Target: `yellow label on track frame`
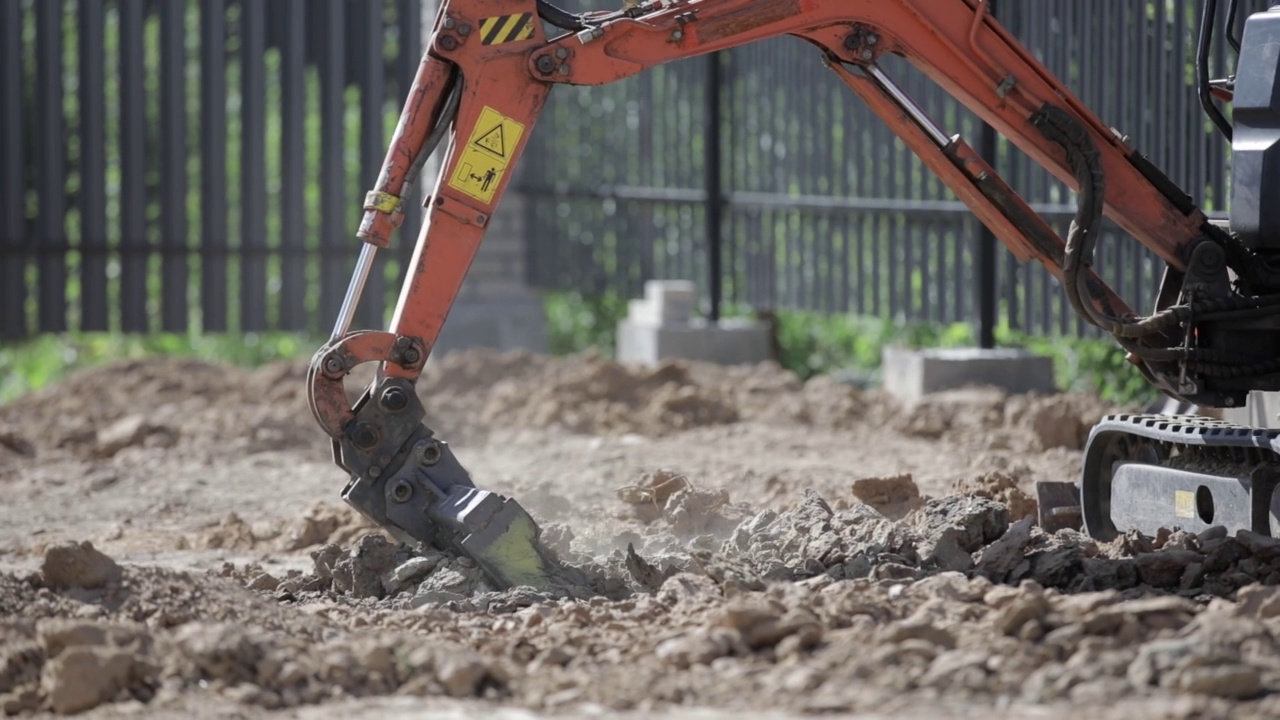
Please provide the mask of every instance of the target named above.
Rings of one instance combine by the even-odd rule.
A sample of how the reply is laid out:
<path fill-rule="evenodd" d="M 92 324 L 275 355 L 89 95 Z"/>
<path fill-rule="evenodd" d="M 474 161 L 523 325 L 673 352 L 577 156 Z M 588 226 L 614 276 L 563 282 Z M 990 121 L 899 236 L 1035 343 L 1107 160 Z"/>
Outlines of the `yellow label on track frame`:
<path fill-rule="evenodd" d="M 519 41 L 528 40 L 533 36 L 535 24 L 531 13 L 495 16 L 482 19 L 480 23 L 480 35 L 483 45 L 495 45 Z"/>
<path fill-rule="evenodd" d="M 1194 492 L 1180 490 L 1175 492 L 1175 516 L 1181 518 L 1194 519 L 1196 516 L 1196 501 Z"/>
<path fill-rule="evenodd" d="M 464 147 L 457 165 L 448 184 L 455 189 L 486 204 L 491 203 L 525 129 L 523 124 L 503 115 L 491 107 L 485 106 Z"/>

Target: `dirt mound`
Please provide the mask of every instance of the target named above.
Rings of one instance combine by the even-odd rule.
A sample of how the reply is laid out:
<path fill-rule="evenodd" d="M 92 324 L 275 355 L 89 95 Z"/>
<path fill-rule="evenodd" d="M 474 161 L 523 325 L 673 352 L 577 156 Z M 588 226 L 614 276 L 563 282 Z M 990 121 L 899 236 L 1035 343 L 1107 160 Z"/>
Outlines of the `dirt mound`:
<path fill-rule="evenodd" d="M 113 363 L 73 375 L 57 385 L 38 391 L 0 408 L 0 426 L 21 427 L 29 454 L 67 452 L 90 460 L 143 454 L 156 450 L 184 452 L 253 453 L 296 447 L 323 447 L 323 439 L 310 415 L 305 394 L 305 364 L 294 362 L 277 363 L 252 371 L 181 358 Z"/>
<path fill-rule="evenodd" d="M 506 379 L 494 385 L 481 414 L 481 419 L 487 423 L 539 427 L 559 426 L 575 432 L 600 435 L 635 433 L 660 436 L 696 427 L 736 422 L 739 415 L 718 389 L 697 384 L 685 366 L 671 362 L 652 369 L 630 368 L 613 362 L 585 361 L 564 366 L 532 385 Z"/>

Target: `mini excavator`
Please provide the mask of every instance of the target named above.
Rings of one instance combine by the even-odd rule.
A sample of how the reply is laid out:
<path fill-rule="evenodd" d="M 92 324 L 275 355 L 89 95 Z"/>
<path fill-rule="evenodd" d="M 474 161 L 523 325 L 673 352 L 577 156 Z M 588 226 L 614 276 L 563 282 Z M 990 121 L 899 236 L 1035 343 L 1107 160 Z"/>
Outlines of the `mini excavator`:
<path fill-rule="evenodd" d="M 1280 390 L 1280 60 L 1280 7 L 1250 15 L 1236 38 L 1236 0 L 1228 2 L 1226 40 L 1239 52 L 1235 75 L 1211 80 L 1208 59 L 1218 15 L 1218 0 L 1204 1 L 1196 87 L 1204 111 L 1233 148 L 1230 219 L 1214 221 L 1120 132 L 1106 125 L 990 15 L 987 0 L 627 0 L 621 9 L 573 14 L 542 0 L 443 0 L 374 189 L 366 195 L 358 235 L 364 244 L 330 340 L 314 354 L 307 377 L 312 414 L 332 441 L 335 462 L 351 476 L 341 496 L 362 514 L 409 544 L 424 544 L 471 557 L 498 587 L 563 588 L 574 578 L 540 543 L 538 525 L 515 500 L 477 487 L 446 444 L 428 426 L 415 385 L 548 95 L 558 85 L 603 85 L 659 65 L 787 34 L 813 46 L 818 60 L 858 95 L 1021 261 L 1039 261 L 1057 278 L 1077 314 L 1113 337 L 1136 370 L 1166 395 L 1205 408 L 1239 407 L 1253 390 Z M 1050 530 L 1071 526 L 1103 541 L 1133 529 L 1148 534 L 1174 526 L 1194 533 L 1213 526 L 1268 535 L 1280 534 L 1280 431 L 1240 426 L 1196 415 L 1113 415 L 1091 430 L 1079 482 L 1041 484 L 1040 523 Z M 880 67 L 888 54 L 904 58 L 1074 191 L 1077 209 L 1065 238 L 1050 228 L 963 138 L 940 127 Z M 403 220 L 407 192 L 433 151 L 448 140 L 389 331 L 350 331 L 351 320 L 375 255 Z M 1144 315 L 1128 308 L 1092 265 L 1103 215 L 1153 252 L 1166 267 L 1152 309 Z M 376 377 L 354 404 L 348 402 L 343 379 L 362 363 L 378 363 Z M 1220 107 L 1233 106 L 1231 122 Z"/>

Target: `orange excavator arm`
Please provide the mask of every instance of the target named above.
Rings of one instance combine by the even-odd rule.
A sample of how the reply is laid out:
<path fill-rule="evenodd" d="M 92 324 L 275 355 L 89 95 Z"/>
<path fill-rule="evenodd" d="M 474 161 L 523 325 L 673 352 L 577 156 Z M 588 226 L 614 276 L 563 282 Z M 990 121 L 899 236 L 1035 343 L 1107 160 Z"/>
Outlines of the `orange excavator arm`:
<path fill-rule="evenodd" d="M 1078 313 L 1114 335 L 1145 375 L 1168 393 L 1203 400 L 1239 397 L 1241 384 L 1212 387 L 1206 378 L 1261 376 L 1280 369 L 1193 338 L 1194 316 L 1264 309 L 1277 300 L 1261 291 L 1277 285 L 1230 235 L 1212 224 L 1192 201 L 1086 107 L 989 14 L 985 0 L 648 0 L 623 9 L 571 15 L 542 0 L 444 0 L 375 188 L 367 195 L 358 236 L 365 242 L 353 281 L 330 342 L 316 353 L 309 379 L 313 414 L 333 440 L 336 461 L 353 475 L 344 497 L 372 519 L 418 541 L 448 546 L 472 555 L 500 585 L 554 576 L 544 555 L 510 538 L 536 538 L 536 528 L 514 501 L 475 489 L 451 455 L 426 427 L 412 385 L 431 351 L 548 96 L 557 84 L 602 85 L 662 64 L 787 34 L 816 47 L 815 59 L 834 72 L 869 105 L 1019 259 L 1040 261 L 1059 278 Z M 1066 239 L 1050 228 L 961 137 L 951 135 L 923 112 L 879 67 L 881 57 L 901 55 L 1078 194 L 1080 210 Z M 386 246 L 400 221 L 408 187 L 436 144 L 447 141 L 442 164 L 389 330 L 349 332 L 349 325 L 375 251 Z M 1167 263 L 1165 285 L 1146 318 L 1132 311 L 1091 268 L 1092 246 L 1104 214 Z M 354 408 L 348 405 L 341 383 L 355 364 L 379 362 L 380 374 Z M 1234 272 L 1235 290 L 1223 289 L 1228 271 Z"/>

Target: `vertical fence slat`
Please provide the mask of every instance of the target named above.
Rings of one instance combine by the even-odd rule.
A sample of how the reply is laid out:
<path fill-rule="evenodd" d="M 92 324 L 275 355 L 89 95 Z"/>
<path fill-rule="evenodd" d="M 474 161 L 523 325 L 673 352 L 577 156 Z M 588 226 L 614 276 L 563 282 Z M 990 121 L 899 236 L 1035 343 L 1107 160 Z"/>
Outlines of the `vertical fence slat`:
<path fill-rule="evenodd" d="M 0 192 L 0 307 L 0 339 L 17 339 L 27 335 L 25 271 L 27 264 L 24 194 L 16 189 L 26 187 L 24 167 L 24 121 L 27 115 L 23 100 L 24 79 L 22 50 L 23 16 L 21 4 L 16 2 L 0 2 L 0 107 L 8 109 L 0 114 L 0 185 L 13 191 Z"/>
<path fill-rule="evenodd" d="M 359 148 L 361 167 L 360 177 L 364 189 L 374 189 L 385 152 L 382 110 L 385 97 L 385 74 L 383 58 L 383 19 L 380 10 L 384 0 L 374 0 L 368 9 L 360 13 L 359 27 L 361 31 L 353 51 L 358 54 L 361 113 Z M 380 253 L 370 273 L 360 307 L 360 323 L 367 328 L 381 327 L 386 323 L 383 317 L 386 305 L 385 261 L 387 253 Z"/>
<path fill-rule="evenodd" d="M 266 200 L 265 134 L 265 15 L 262 0 L 241 0 L 241 164 L 240 330 L 245 331 L 262 331 L 267 329 L 266 276 Z"/>
<path fill-rule="evenodd" d="M 201 305 L 202 327 L 203 331 L 222 332 L 228 330 L 227 273 L 227 169 L 226 165 L 227 127 L 226 109 L 227 91 L 225 56 L 226 16 L 225 0 L 201 0 L 200 52 L 201 82 L 200 94 L 201 238 Z"/>
<path fill-rule="evenodd" d="M 148 331 L 146 273 L 147 254 L 146 223 L 146 152 L 144 131 L 146 126 L 143 30 L 143 0 L 119 0 L 120 22 L 120 37 L 126 40 L 120 43 L 120 77 L 121 231 L 120 251 L 121 259 L 120 294 L 121 326 L 125 332 L 143 332 Z"/>
<path fill-rule="evenodd" d="M 81 282 L 80 295 L 80 329 L 86 331 L 104 331 L 108 329 L 106 192 L 105 157 L 105 105 L 104 48 L 105 20 L 102 0 L 81 0 L 79 14 L 80 161 Z"/>
<path fill-rule="evenodd" d="M 323 0 L 308 5 L 320 11 L 321 31 L 319 47 L 323 50 L 319 53 L 321 161 L 320 180 L 321 229 L 321 284 L 320 323 L 327 323 L 336 317 L 346 285 L 344 262 L 350 248 L 345 241 L 347 236 L 344 210 L 351 199 L 346 197 L 344 177 L 343 94 L 345 64 L 343 4 L 341 0 Z"/>
<path fill-rule="evenodd" d="M 305 125 L 306 103 L 305 68 L 305 0 L 285 0 L 281 62 L 281 242 L 282 268 L 280 314 L 279 323 L 284 330 L 300 330 L 306 327 L 306 291 L 305 260 L 306 228 L 304 187 L 309 181 L 305 171 Z"/>
<path fill-rule="evenodd" d="M 397 60 L 398 78 L 397 97 L 402 99 L 407 96 L 417 71 L 422 51 L 422 6 L 420 0 L 399 0 L 398 10 L 399 28 L 399 46 L 400 54 Z M 422 219 L 422 211 L 420 199 L 436 178 L 425 170 L 418 178 L 413 189 L 405 199 L 405 218 L 399 231 L 398 254 L 401 281 L 405 277 Z"/>
<path fill-rule="evenodd" d="M 66 195 L 64 119 L 63 114 L 63 38 L 61 27 L 63 8 L 62 0 L 47 0 L 36 4 L 37 87 L 40 91 L 36 93 L 35 164 L 39 203 L 37 220 L 38 256 L 38 328 L 44 332 L 60 332 L 67 330 L 66 271 L 67 234 L 65 227 Z"/>
<path fill-rule="evenodd" d="M 187 186 L 187 159 L 185 97 L 185 3 L 166 2 L 160 4 L 160 131 L 161 135 L 160 168 L 162 275 L 161 328 L 167 332 L 182 332 L 188 325 L 188 251 L 186 194 Z"/>

